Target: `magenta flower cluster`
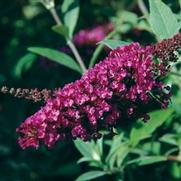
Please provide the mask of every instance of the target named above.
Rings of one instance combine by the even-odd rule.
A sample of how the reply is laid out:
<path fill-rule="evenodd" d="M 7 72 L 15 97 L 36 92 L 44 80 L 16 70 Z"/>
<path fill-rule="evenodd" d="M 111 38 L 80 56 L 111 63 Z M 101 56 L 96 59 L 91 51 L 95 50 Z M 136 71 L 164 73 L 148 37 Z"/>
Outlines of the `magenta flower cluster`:
<path fill-rule="evenodd" d="M 113 30 L 113 26 L 112 23 L 107 23 L 109 24 L 101 25 L 97 25 L 97 26 L 90 29 L 83 29 L 78 32 L 74 37 L 74 41 L 76 45 L 80 46 L 87 45 L 91 45 L 95 46 L 96 44 L 97 43 L 101 41 L 106 37 L 107 33 L 111 32 Z"/>
<path fill-rule="evenodd" d="M 148 118 L 147 114 L 149 105 L 158 102 L 164 107 L 168 105 L 169 94 L 164 91 L 164 84 L 159 79 L 155 72 L 156 67 L 152 60 L 152 47 L 142 47 L 137 43 L 133 43 L 130 45 L 120 47 L 110 52 L 107 58 L 97 64 L 94 68 L 90 69 L 83 75 L 81 79 L 67 85 L 62 89 L 58 90 L 54 99 L 49 99 L 44 107 L 43 107 L 33 115 L 25 120 L 16 131 L 22 135 L 19 139 L 19 143 L 23 149 L 30 146 L 38 148 L 40 141 L 49 147 L 53 146 L 57 140 L 72 139 L 80 138 L 85 141 L 86 141 L 92 138 L 99 138 L 101 135 L 100 130 L 105 129 L 109 129 L 117 126 L 129 119 L 140 118 L 146 119 Z"/>

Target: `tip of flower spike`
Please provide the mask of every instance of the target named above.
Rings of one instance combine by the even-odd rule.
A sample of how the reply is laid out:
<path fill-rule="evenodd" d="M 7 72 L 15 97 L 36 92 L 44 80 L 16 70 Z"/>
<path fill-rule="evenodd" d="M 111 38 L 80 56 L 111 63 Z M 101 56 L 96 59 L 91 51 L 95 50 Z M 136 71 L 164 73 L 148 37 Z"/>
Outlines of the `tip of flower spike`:
<path fill-rule="evenodd" d="M 5 94 L 6 93 L 8 92 L 8 87 L 4 86 L 2 87 L 1 87 L 0 91 Z"/>
<path fill-rule="evenodd" d="M 39 90 L 38 88 L 32 89 L 13 88 L 9 88 L 5 86 L 4 86 L 0 89 L 0 93 L 1 92 L 5 94 L 10 94 L 15 97 L 18 98 L 23 98 L 28 100 L 32 100 L 33 102 L 46 101 L 50 98 L 54 96 L 56 94 L 57 90 L 58 89 L 52 90 L 45 89 Z"/>
<path fill-rule="evenodd" d="M 153 54 L 157 57 L 162 61 L 163 61 L 164 64 L 168 64 L 169 61 L 174 62 L 176 62 L 178 59 L 178 54 L 177 56 L 176 51 L 178 51 L 181 47 L 181 33 L 179 33 L 177 34 L 171 38 L 163 40 L 163 41 L 156 43 L 158 44 L 153 45 Z"/>

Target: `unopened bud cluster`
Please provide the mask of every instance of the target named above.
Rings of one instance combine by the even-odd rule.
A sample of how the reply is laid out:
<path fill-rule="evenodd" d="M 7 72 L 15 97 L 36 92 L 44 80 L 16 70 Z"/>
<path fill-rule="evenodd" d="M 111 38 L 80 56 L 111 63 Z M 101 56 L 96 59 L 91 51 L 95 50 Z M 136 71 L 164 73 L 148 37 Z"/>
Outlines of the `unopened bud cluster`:
<path fill-rule="evenodd" d="M 49 98 L 53 97 L 53 95 L 55 91 L 56 90 L 52 91 L 47 89 L 44 89 L 40 90 L 36 88 L 34 89 L 30 89 L 14 88 L 9 88 L 5 86 L 1 88 L 0 92 L 4 93 L 5 94 L 9 93 L 10 94 L 15 97 L 19 98 L 23 98 L 29 100 L 31 100 L 35 102 L 43 101 L 47 101 Z"/>
<path fill-rule="evenodd" d="M 179 53 L 178 52 L 181 47 L 181 33 L 176 34 L 176 35 L 169 39 L 164 40 L 158 43 L 153 46 L 153 55 L 155 55 L 160 60 L 158 66 L 162 75 L 166 74 L 169 70 L 170 66 L 170 62 L 175 62 L 177 61 L 179 57 Z"/>

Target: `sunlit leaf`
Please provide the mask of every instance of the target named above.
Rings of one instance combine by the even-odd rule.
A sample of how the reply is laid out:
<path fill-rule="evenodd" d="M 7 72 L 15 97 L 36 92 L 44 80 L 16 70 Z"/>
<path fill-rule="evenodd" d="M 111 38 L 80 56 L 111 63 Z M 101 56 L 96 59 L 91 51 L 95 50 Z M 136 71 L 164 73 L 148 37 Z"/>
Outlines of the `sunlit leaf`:
<path fill-rule="evenodd" d="M 124 135 L 122 134 L 118 134 L 120 135 L 116 135 L 114 136 L 112 141 L 110 150 L 106 159 L 107 160 L 109 160 L 109 157 L 113 154 L 111 153 L 115 152 L 120 145 L 121 143 L 122 145 L 122 140 Z"/>
<path fill-rule="evenodd" d="M 73 34 L 75 27 L 76 26 L 79 14 L 79 5 L 78 0 L 64 0 L 61 8 L 63 14 L 63 18 L 64 24 L 67 28 L 68 26 L 69 33 L 69 37 L 71 38 Z"/>
<path fill-rule="evenodd" d="M 178 145 L 177 141 L 176 140 L 176 135 L 172 134 L 166 134 L 159 139 L 159 140 L 166 143 L 173 145 Z"/>
<path fill-rule="evenodd" d="M 172 13 L 171 9 L 165 4 L 160 0 L 149 0 L 150 10 L 150 14 L 149 21 L 153 31 L 157 36 L 161 39 L 169 38 L 179 32 L 180 26 L 180 25 L 177 20 L 177 18 L 174 13 Z"/>
<path fill-rule="evenodd" d="M 88 162 L 94 161 L 92 158 L 88 157 L 84 157 L 80 158 L 77 162 L 77 163 Z"/>
<path fill-rule="evenodd" d="M 116 138 L 114 138 L 111 148 L 107 157 L 106 158 L 106 163 L 109 165 L 110 169 L 111 167 L 112 169 L 116 162 L 118 167 L 119 166 L 120 166 L 125 158 L 129 152 L 130 151 L 129 142 L 122 141 L 123 135 L 124 134 L 120 134 L 122 135 L 116 136 Z"/>
<path fill-rule="evenodd" d="M 152 30 L 149 24 L 146 20 L 142 19 L 143 20 L 140 20 L 136 26 L 137 29 L 142 31 L 145 30 L 149 32 L 152 32 Z"/>
<path fill-rule="evenodd" d="M 138 18 L 137 14 L 134 13 L 129 11 L 125 11 L 121 10 L 122 11 L 118 12 L 117 17 L 118 15 L 118 24 L 120 20 L 120 24 L 127 23 L 134 25 L 137 23 L 138 19 Z"/>
<path fill-rule="evenodd" d="M 150 114 L 150 120 L 146 123 L 140 120 L 137 121 L 131 131 L 130 136 L 130 141 L 132 145 L 136 145 L 140 141 L 146 138 L 150 137 L 151 134 L 160 126 L 170 117 L 173 112 L 173 109 L 164 109 L 166 110 L 161 110 L 155 111 L 151 113 Z"/>
<path fill-rule="evenodd" d="M 161 147 L 161 143 L 156 141 L 150 141 L 152 142 L 147 142 L 143 144 L 142 149 L 146 152 L 150 152 L 156 154 L 154 155 L 159 155 L 160 153 Z"/>
<path fill-rule="evenodd" d="M 77 181 L 85 181 L 94 179 L 102 176 L 106 175 L 106 172 L 97 170 L 98 171 L 90 171 L 83 174 L 79 176 L 76 180 Z"/>
<path fill-rule="evenodd" d="M 95 144 L 92 142 L 85 142 L 80 139 L 76 139 L 74 142 L 74 143 L 76 147 L 84 157 L 89 158 L 91 158 L 93 160 L 100 161 L 101 159 L 99 154 L 96 148 L 95 149 Z"/>
<path fill-rule="evenodd" d="M 125 144 L 121 146 L 120 145 L 119 150 L 118 148 L 116 155 L 117 153 L 117 156 L 116 163 L 119 168 L 130 151 L 130 148 L 128 144 Z"/>
<path fill-rule="evenodd" d="M 97 140 L 95 144 L 97 150 L 100 155 L 104 154 L 103 153 L 103 138 L 101 138 Z"/>
<path fill-rule="evenodd" d="M 100 42 L 99 43 L 99 44 L 103 44 L 110 48 L 111 49 L 115 49 L 115 48 L 127 45 L 131 44 L 128 42 L 118 40 L 114 40 L 106 39 Z"/>
<path fill-rule="evenodd" d="M 135 159 L 133 160 L 128 162 L 128 164 L 135 164 L 139 166 L 148 165 L 159 162 L 166 161 L 167 159 L 167 157 L 163 156 L 143 156 L 137 159 Z"/>
<path fill-rule="evenodd" d="M 74 142 L 74 143 L 76 147 L 83 156 L 88 158 L 92 158 L 92 149 L 89 143 L 84 142 L 80 139 L 76 139 Z"/>

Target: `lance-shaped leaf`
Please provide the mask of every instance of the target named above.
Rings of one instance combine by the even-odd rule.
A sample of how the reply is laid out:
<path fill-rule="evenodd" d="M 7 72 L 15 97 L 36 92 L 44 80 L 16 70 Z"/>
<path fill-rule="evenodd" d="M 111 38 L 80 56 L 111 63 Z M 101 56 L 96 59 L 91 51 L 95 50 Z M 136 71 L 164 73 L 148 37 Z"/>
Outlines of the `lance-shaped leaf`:
<path fill-rule="evenodd" d="M 131 131 L 130 136 L 130 141 L 133 146 L 138 144 L 139 142 L 140 141 L 151 136 L 152 133 L 160 126 L 172 115 L 173 111 L 173 109 L 164 109 L 166 110 L 161 110 L 155 111 L 151 113 L 150 114 L 150 120 L 146 123 L 140 120 L 137 121 Z"/>
<path fill-rule="evenodd" d="M 102 176 L 106 175 L 106 172 L 97 170 L 98 171 L 90 171 L 83 174 L 79 176 L 76 180 L 77 181 L 86 181 L 94 179 Z"/>
<path fill-rule="evenodd" d="M 93 160 L 99 161 L 101 160 L 101 156 L 99 151 L 98 148 L 93 141 L 89 142 L 85 142 L 80 139 L 76 139 L 74 142 L 74 143 L 76 147 L 83 156 L 87 159 L 89 159 L 89 158 Z"/>
<path fill-rule="evenodd" d="M 148 165 L 164 161 L 167 161 L 167 157 L 165 156 L 142 156 L 142 157 L 132 160 L 127 163 L 127 165 L 130 164 L 135 164 L 139 166 Z"/>
<path fill-rule="evenodd" d="M 61 8 L 63 14 L 63 18 L 64 24 L 67 28 L 68 27 L 69 32 L 69 36 L 71 39 L 75 28 L 75 26 L 76 26 L 79 14 L 79 5 L 78 0 L 64 0 Z"/>
<path fill-rule="evenodd" d="M 52 27 L 52 30 L 57 33 L 61 35 L 66 38 L 69 36 L 69 31 L 67 27 L 63 25 L 56 25 Z"/>
<path fill-rule="evenodd" d="M 127 45 L 131 44 L 128 42 L 123 41 L 119 40 L 115 40 L 105 39 L 103 41 L 99 42 L 99 44 L 103 44 L 110 48 L 111 49 L 115 49 L 115 48 Z"/>
<path fill-rule="evenodd" d="M 36 54 L 43 56 L 55 62 L 71 69 L 80 73 L 81 73 L 81 70 L 78 64 L 68 55 L 59 51 L 53 49 L 40 47 L 31 47 L 27 49 L 29 50 L 29 51 Z"/>

